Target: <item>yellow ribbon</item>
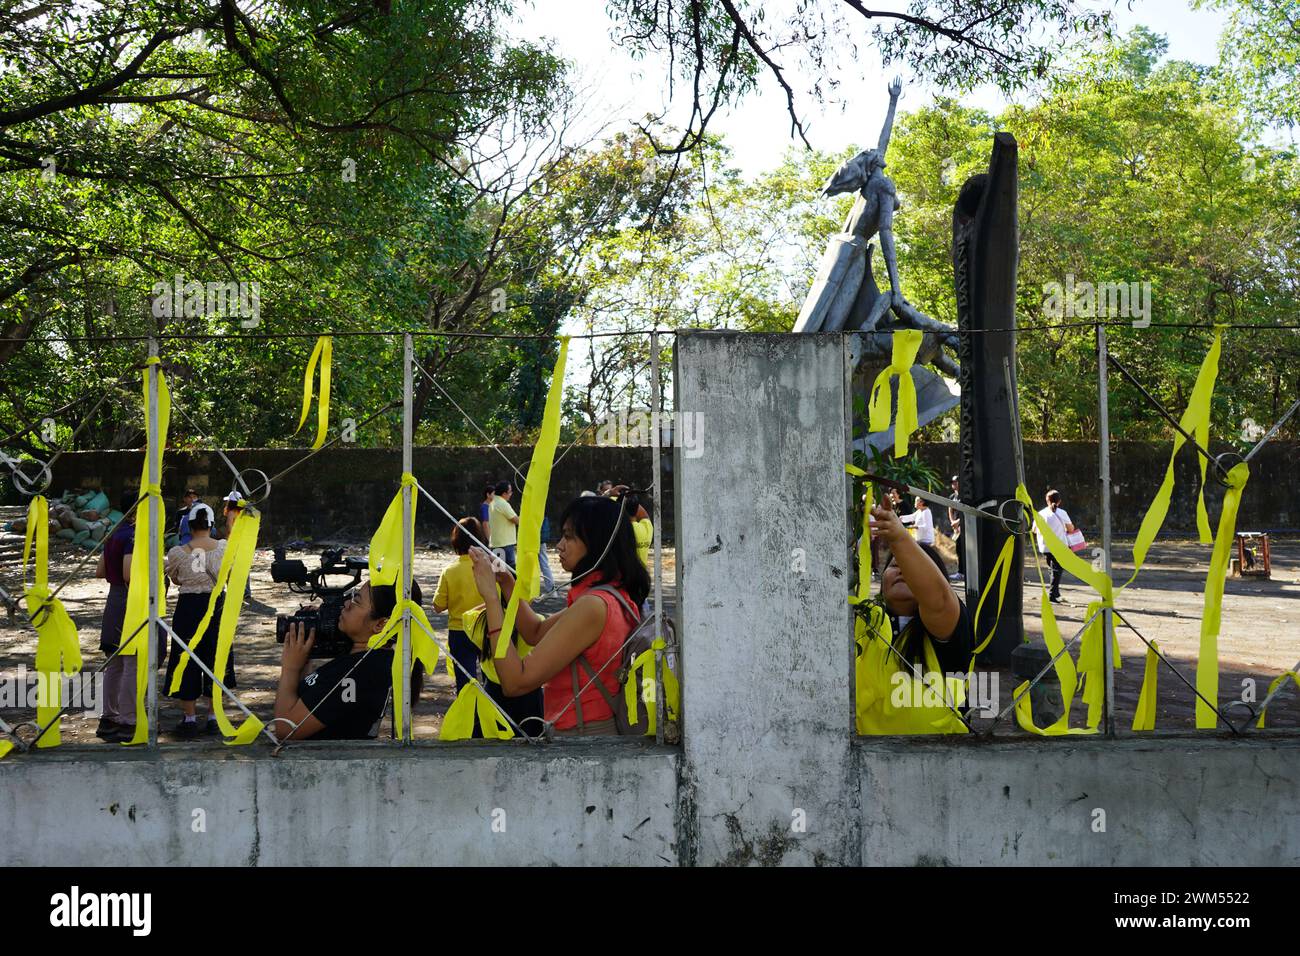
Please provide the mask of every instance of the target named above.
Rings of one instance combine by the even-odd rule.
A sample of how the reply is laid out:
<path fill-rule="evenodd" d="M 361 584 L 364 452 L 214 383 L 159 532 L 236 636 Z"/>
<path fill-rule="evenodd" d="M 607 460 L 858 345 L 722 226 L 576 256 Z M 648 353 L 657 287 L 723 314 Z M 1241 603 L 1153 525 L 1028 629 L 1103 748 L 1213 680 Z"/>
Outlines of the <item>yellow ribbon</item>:
<path fill-rule="evenodd" d="M 301 430 L 306 421 L 310 408 L 313 376 L 319 360 L 321 364 L 319 400 L 316 437 L 311 447 L 318 450 L 324 443 L 328 427 L 331 386 L 332 351 L 332 338 L 328 336 L 319 336 L 307 364 L 304 380 L 302 409 L 299 424 L 294 434 Z"/>
<path fill-rule="evenodd" d="M 1219 369 L 1222 330 L 1219 326 L 1200 368 L 1187 406 L 1179 423 L 1184 432 L 1191 432 L 1202 448 L 1208 448 L 1210 405 Z M 1121 589 L 1131 584 L 1141 569 L 1168 513 L 1175 484 L 1174 464 L 1178 453 L 1187 440 L 1182 433 L 1175 432 L 1172 449 L 1164 478 L 1142 521 L 1133 549 L 1134 571 Z M 1201 659 L 1211 646 L 1216 659 L 1212 662 L 1198 663 L 1198 690 L 1204 693 L 1199 683 L 1203 672 L 1207 688 L 1212 685 L 1217 703 L 1217 638 L 1223 585 L 1221 573 L 1217 589 L 1208 578 L 1205 598 L 1207 614 L 1212 600 L 1215 608 L 1212 635 L 1208 633 L 1204 614 L 1202 624 Z M 1204 500 L 1204 489 L 1208 460 L 1198 453 L 1200 480 L 1197 496 L 1197 521 L 1200 540 L 1205 544 L 1211 541 L 1210 527 Z M 1214 711 L 1197 698 L 1197 727 L 1214 727 L 1217 719 Z M 1147 693 L 1146 679 L 1155 680 L 1156 669 L 1147 666 L 1140 700 L 1149 698 L 1153 709 L 1156 692 Z M 1135 715 L 1134 730 L 1154 729 L 1154 709 L 1147 721 L 1145 714 Z M 1220 554 L 1220 548 L 1216 541 L 1213 554 Z M 1233 518 L 1234 527 L 1236 507 L 1234 503 Z M 1223 552 L 1226 563 L 1226 544 Z M 1225 498 L 1225 511 L 1229 501 Z"/>
<path fill-rule="evenodd" d="M 1041 591 L 1041 608 L 1044 639 L 1048 652 L 1055 658 L 1054 669 L 1060 685 L 1064 709 L 1057 721 L 1045 728 L 1039 728 L 1033 721 L 1028 681 L 1023 682 L 1015 689 L 1017 723 L 1028 732 L 1044 736 L 1068 734 L 1092 734 L 1097 732 L 1096 724 L 1083 728 L 1068 728 L 1070 712 L 1079 681 L 1079 674 L 1068 651 L 1061 653 L 1065 647 L 1051 604 L 1041 565 L 1036 562 Z M 1101 600 L 1091 607 L 1113 607 L 1113 584 L 1109 575 L 1095 570 L 1068 548 L 1035 510 L 1027 489 L 1022 484 L 1017 487 L 1016 496 L 1025 506 L 1049 551 L 1064 568 L 1089 585 L 1100 595 Z M 1089 633 L 1096 625 L 1105 626 L 1100 617 L 1089 625 Z M 1089 660 L 1090 673 L 1097 674 Z M 1092 713 L 1090 695 L 1090 718 Z"/>
<path fill-rule="evenodd" d="M 985 602 L 996 582 L 998 586 L 997 611 L 994 622 L 986 636 L 974 649 L 969 670 L 973 670 L 977 656 L 985 649 L 995 634 L 1002 613 L 1007 585 L 1014 562 L 1015 536 L 1010 534 L 1005 541 L 978 602 L 972 630 L 973 634 L 978 635 L 980 615 Z"/>
<path fill-rule="evenodd" d="M 564 374 L 569 338 L 561 337 L 559 351 L 548 392 L 540 435 L 534 448 L 519 516 L 519 528 L 515 585 L 505 613 L 495 657 L 504 657 L 508 643 L 511 638 L 520 602 L 532 600 L 540 594 L 541 581 L 539 560 L 541 527 L 549 490 L 552 464 L 559 437 L 561 404 Z"/>
<path fill-rule="evenodd" d="M 1206 583 L 1196 678 L 1197 697 L 1196 706 L 1196 725 L 1198 729 L 1214 729 L 1219 720 L 1217 712 L 1219 679 L 1218 658 L 1218 639 L 1221 625 L 1222 601 L 1230 550 L 1235 537 L 1235 528 L 1241 497 L 1249 477 L 1249 466 L 1243 461 L 1234 466 L 1227 475 L 1228 489 L 1225 493 L 1218 531 L 1214 544 Z"/>
<path fill-rule="evenodd" d="M 1099 602 L 1092 602 L 1087 606 L 1085 617 L 1091 619 L 1080 639 L 1080 648 L 1077 668 L 1079 682 L 1082 687 L 1081 699 L 1087 706 L 1086 726 L 1095 729 L 1099 727 L 1105 700 L 1104 682 L 1105 678 L 1104 668 L 1105 664 L 1103 641 L 1105 622 L 1100 612 L 1104 606 Z M 1117 633 L 1112 627 L 1112 654 L 1113 668 L 1119 670 L 1122 666 Z"/>
<path fill-rule="evenodd" d="M 470 682 L 463 686 L 444 718 L 440 733 L 440 740 L 460 740 L 472 737 L 476 715 L 485 739 L 509 739 L 515 737 L 514 732 L 491 699 L 476 683 Z"/>
<path fill-rule="evenodd" d="M 42 726 L 51 721 L 55 721 L 36 744 L 40 748 L 56 747 L 61 743 L 61 718 L 54 720 L 61 708 L 62 675 L 78 673 L 83 665 L 77 629 L 60 600 L 51 597 L 48 582 L 48 502 L 43 496 L 35 496 L 29 505 L 23 557 L 23 580 L 35 545 L 34 585 L 25 591 L 28 614 L 36 626 L 38 639 L 35 661 L 38 677 L 37 721 Z M 0 753 L 0 757 L 13 746 L 7 741 L 8 745 Z"/>
<path fill-rule="evenodd" d="M 1157 642 L 1153 640 L 1148 647 L 1145 660 L 1144 676 L 1132 726 L 1132 731 L 1150 731 L 1155 729 L 1159 656 Z"/>
<path fill-rule="evenodd" d="M 1268 691 L 1268 696 L 1271 696 L 1278 687 L 1288 678 L 1292 680 L 1300 687 L 1300 675 L 1295 671 L 1288 670 L 1284 672 L 1271 682 Z M 1257 723 L 1257 729 L 1263 729 L 1265 725 L 1266 705 L 1261 709 Z"/>
<path fill-rule="evenodd" d="M 1211 399 L 1217 375 L 1221 346 L 1221 329 L 1216 329 L 1214 340 L 1201 366 L 1186 409 L 1180 420 L 1180 427 L 1185 431 L 1193 432 L 1202 449 L 1208 447 L 1208 431 Z M 1175 432 L 1172 449 L 1164 479 L 1142 521 L 1133 548 L 1134 572 L 1123 587 L 1127 587 L 1136 577 L 1167 515 L 1175 484 L 1174 464 L 1178 453 L 1187 440 L 1182 433 Z M 1204 487 L 1207 465 L 1206 458 L 1198 453 L 1201 482 L 1197 498 L 1197 517 L 1198 529 L 1202 543 L 1210 543 L 1210 529 L 1204 502 Z"/>
<path fill-rule="evenodd" d="M 170 396 L 165 377 L 160 371 L 158 375 L 158 431 L 148 429 L 146 449 L 140 486 L 141 499 L 137 507 L 130 580 L 122 636 L 123 644 L 120 654 L 124 656 L 135 655 L 137 665 L 135 734 L 129 745 L 148 743 L 148 714 L 146 704 L 148 673 L 149 562 L 152 548 L 162 553 L 165 515 L 160 486 L 151 481 L 149 463 L 156 448 L 160 463 L 166 444 L 170 418 Z M 157 355 L 149 358 L 143 371 L 143 394 L 147 425 L 151 391 L 151 366 L 161 363 Z M 165 593 L 165 563 L 159 560 L 155 585 L 161 608 Z M 157 499 L 158 526 L 153 526 L 149 502 Z"/>
<path fill-rule="evenodd" d="M 918 417 L 916 389 L 910 371 L 922 342 L 923 334 L 920 330 L 901 329 L 893 332 L 891 364 L 879 373 L 873 385 L 868 409 L 870 430 L 875 433 L 888 429 L 890 424 L 891 397 L 890 378 L 897 375 L 899 381 L 894 443 L 896 457 L 903 457 L 908 453 L 908 438 L 918 427 Z"/>
<path fill-rule="evenodd" d="M 657 727 L 657 710 L 655 692 L 655 650 L 663 651 L 666 646 L 664 639 L 655 638 L 650 649 L 643 652 L 634 659 L 624 689 L 626 709 L 629 716 L 635 718 L 638 711 L 638 694 L 646 705 L 647 717 L 646 735 L 655 735 Z M 663 670 L 664 701 L 666 714 L 669 720 L 676 720 L 680 702 L 680 687 L 676 676 L 665 663 Z"/>
<path fill-rule="evenodd" d="M 404 611 L 409 608 L 412 617 L 411 642 L 411 661 L 419 660 L 424 663 L 426 673 L 433 674 L 436 668 L 439 652 L 431 637 L 432 628 L 421 606 L 401 595 L 404 556 L 403 535 L 413 551 L 415 514 L 418 498 L 413 492 L 417 481 L 411 473 L 403 473 L 397 494 L 390 503 L 370 544 L 369 563 L 369 582 L 371 587 L 393 585 L 398 590 L 398 600 L 384 630 L 370 639 L 368 645 L 372 648 L 381 647 L 396 635 L 392 673 L 395 727 L 399 738 L 404 735 L 404 703 L 402 665 L 404 642 L 402 623 Z M 408 486 L 412 489 L 410 511 L 405 528 L 402 521 L 403 496 Z"/>
<path fill-rule="evenodd" d="M 222 681 L 226 681 L 227 665 L 250 573 L 260 527 L 260 513 L 250 508 L 242 514 L 234 526 L 204 615 L 174 671 L 169 693 L 174 694 L 179 690 L 186 666 L 205 634 L 223 592 L 227 595 L 219 626 L 213 672 Z M 238 729 L 230 722 L 224 711 L 222 690 L 214 687 L 212 702 L 214 716 L 223 735 L 234 739 L 226 742 L 233 745 L 247 745 L 255 739 L 265 724 L 255 716 L 249 716 Z"/>

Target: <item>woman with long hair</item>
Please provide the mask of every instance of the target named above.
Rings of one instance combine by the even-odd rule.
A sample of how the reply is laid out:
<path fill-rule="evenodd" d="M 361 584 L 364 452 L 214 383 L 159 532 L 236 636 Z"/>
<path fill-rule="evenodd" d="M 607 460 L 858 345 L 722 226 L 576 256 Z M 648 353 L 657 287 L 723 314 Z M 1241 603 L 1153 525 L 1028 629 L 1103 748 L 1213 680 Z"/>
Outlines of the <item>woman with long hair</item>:
<path fill-rule="evenodd" d="M 522 639 L 534 648 L 522 659 L 511 641 L 502 656 L 494 661 L 504 694 L 513 698 L 543 688 L 545 717 L 558 735 L 616 735 L 618 731 L 609 699 L 622 692 L 617 675 L 623 645 L 640 620 L 638 609 L 650 591 L 649 575 L 639 559 L 627 500 L 583 496 L 571 502 L 560 517 L 561 536 L 556 549 L 563 569 L 572 575 L 566 608 L 543 620 L 526 604 L 520 603 L 515 626 Z M 491 555 L 479 548 L 473 548 L 475 582 L 484 601 L 489 641 L 494 655 L 500 642 L 505 607 L 515 583 L 508 573 L 494 574 Z"/>

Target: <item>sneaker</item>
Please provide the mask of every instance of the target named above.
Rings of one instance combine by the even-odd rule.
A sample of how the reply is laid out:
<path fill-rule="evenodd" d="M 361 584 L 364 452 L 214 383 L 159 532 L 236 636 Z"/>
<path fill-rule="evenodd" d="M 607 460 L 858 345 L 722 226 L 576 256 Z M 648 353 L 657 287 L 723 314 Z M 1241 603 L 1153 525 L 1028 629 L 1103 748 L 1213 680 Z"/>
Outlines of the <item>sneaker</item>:
<path fill-rule="evenodd" d="M 964 582 L 964 575 L 957 573 L 953 573 L 948 575 L 949 580 L 952 582 Z"/>
<path fill-rule="evenodd" d="M 193 739 L 199 736 L 201 732 L 201 728 L 197 720 L 189 721 L 182 719 L 178 724 L 174 731 L 175 735 L 183 739 Z"/>
<path fill-rule="evenodd" d="M 208 736 L 217 735 L 219 731 L 218 724 L 215 717 L 209 717 L 204 726 L 203 733 Z"/>
<path fill-rule="evenodd" d="M 1049 600 L 1051 603 L 1063 605 L 1069 604 L 1063 598 L 1058 595 L 1056 596 L 1049 596 Z"/>
<path fill-rule="evenodd" d="M 100 718 L 95 732 L 95 736 L 107 740 L 114 735 L 121 728 L 125 725 L 108 718 Z M 133 734 L 133 726 L 131 729 Z"/>

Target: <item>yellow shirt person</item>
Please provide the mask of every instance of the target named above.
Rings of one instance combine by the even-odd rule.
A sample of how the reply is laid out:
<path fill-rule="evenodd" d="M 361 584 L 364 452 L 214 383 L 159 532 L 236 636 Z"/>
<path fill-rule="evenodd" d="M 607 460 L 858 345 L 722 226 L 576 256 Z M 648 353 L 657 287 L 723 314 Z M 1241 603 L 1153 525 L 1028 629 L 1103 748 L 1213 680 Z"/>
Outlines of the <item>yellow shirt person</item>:
<path fill-rule="evenodd" d="M 508 500 L 513 494 L 513 489 L 509 489 L 504 494 L 498 493 L 489 506 L 489 548 L 504 548 L 516 546 L 517 541 L 517 532 L 518 516 Z"/>
<path fill-rule="evenodd" d="M 438 611 L 446 610 L 448 614 L 448 630 L 464 631 L 462 615 L 482 602 L 474 581 L 472 559 L 469 554 L 460 554 L 454 563 L 446 567 L 442 573 L 434 599 L 434 609 Z"/>

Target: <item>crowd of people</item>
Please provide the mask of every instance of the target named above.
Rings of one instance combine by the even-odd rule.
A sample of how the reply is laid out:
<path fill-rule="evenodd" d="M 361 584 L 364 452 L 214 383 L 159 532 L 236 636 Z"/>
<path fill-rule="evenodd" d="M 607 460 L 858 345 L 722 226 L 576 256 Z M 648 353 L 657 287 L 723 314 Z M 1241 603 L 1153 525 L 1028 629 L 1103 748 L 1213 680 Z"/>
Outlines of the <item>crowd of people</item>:
<path fill-rule="evenodd" d="M 549 723 L 555 733 L 614 734 L 613 698 L 620 694 L 617 657 L 646 612 L 649 593 L 649 550 L 654 531 L 646 507 L 628 487 L 607 480 L 573 500 L 561 513 L 555 548 L 560 567 L 570 575 L 564 609 L 545 617 L 521 602 L 515 626 L 516 640 L 497 658 L 504 612 L 515 586 L 520 518 L 512 504 L 515 488 L 509 480 L 484 487 L 479 513 L 459 519 L 451 533 L 454 560 L 441 571 L 431 608 L 447 615 L 447 646 L 454 661 L 456 691 L 475 680 L 527 734 L 537 734 Z M 285 635 L 271 729 L 279 739 L 360 739 L 375 736 L 392 694 L 393 643 L 371 649 L 370 640 L 384 630 L 401 597 L 394 586 L 363 582 L 347 595 L 339 613 L 338 632 L 350 641 L 350 650 L 312 669 L 315 633 L 298 622 Z M 166 582 L 179 588 L 170 628 L 188 646 L 205 617 L 228 541 L 241 512 L 241 498 L 233 493 L 221 501 L 222 517 L 193 489 L 187 489 L 167 528 L 178 540 L 165 557 Z M 174 693 L 170 687 L 183 650 L 160 629 L 158 666 L 166 670 L 159 690 L 180 705 L 181 719 L 171 732 L 181 740 L 218 733 L 212 710 L 213 681 L 200 667 L 186 666 Z M 136 493 L 122 496 L 122 509 L 128 516 L 104 546 L 97 574 L 110 583 L 99 647 L 111 657 L 121 643 L 133 552 Z M 136 669 L 135 659 L 118 655 L 106 667 L 106 702 L 96 735 L 108 741 L 127 741 L 135 735 Z M 221 594 L 193 653 L 209 670 L 214 670 L 221 614 L 232 613 Z M 543 520 L 539 558 L 543 598 L 557 591 L 549 552 L 550 522 Z M 220 680 L 229 688 L 237 687 L 233 650 Z M 424 671 L 418 667 L 411 677 L 415 697 Z M 423 603 L 419 582 L 412 580 L 412 600 Z"/>
<path fill-rule="evenodd" d="M 474 680 L 525 733 L 617 734 L 613 702 L 619 694 L 617 656 L 648 610 L 653 527 L 645 505 L 629 486 L 606 480 L 572 500 L 560 514 L 555 548 L 560 568 L 570 575 L 564 608 L 546 617 L 522 601 L 514 625 L 515 639 L 500 647 L 504 616 L 516 584 L 520 516 L 513 506 L 514 485 L 507 479 L 484 487 L 478 514 L 461 518 L 452 529 L 453 561 L 441 570 L 431 609 L 447 615 L 447 646 L 454 664 L 456 692 Z M 285 636 L 271 728 L 279 739 L 358 739 L 375 736 L 392 693 L 393 644 L 371 649 L 370 640 L 384 630 L 400 599 L 395 586 L 363 583 L 346 595 L 337 628 L 351 643 L 348 651 L 311 670 L 315 633 L 296 623 Z M 936 548 L 934 513 L 925 497 L 909 503 L 893 489 L 869 514 L 871 545 L 897 651 L 912 659 L 931 646 L 945 672 L 967 667 L 974 639 L 966 607 L 954 591 L 945 561 Z M 237 493 L 221 499 L 222 518 L 190 488 L 168 524 L 179 542 L 165 554 L 166 583 L 179 588 L 170 626 L 182 643 L 190 644 L 207 612 L 226 545 L 243 509 Z M 97 572 L 109 585 L 99 648 L 111 656 L 120 645 L 133 557 L 135 493 L 126 493 L 120 503 L 127 517 L 104 545 Z M 173 692 L 170 687 L 183 650 L 176 641 L 159 638 L 158 664 L 166 669 L 161 691 L 176 700 L 183 714 L 173 733 L 182 740 L 219 732 L 212 713 L 213 681 L 200 667 L 187 667 Z M 128 741 L 135 734 L 136 672 L 134 659 L 117 655 L 105 669 L 105 704 L 97 735 L 106 740 Z M 1077 532 L 1057 490 L 1050 490 L 1041 516 L 1048 531 L 1070 545 Z M 220 596 L 193 653 L 210 671 L 214 666 L 224 596 Z M 549 522 L 544 522 L 539 551 L 543 598 L 556 590 L 549 552 Z M 1039 530 L 1036 543 L 1052 572 L 1051 601 L 1060 602 L 1062 567 Z M 960 569 L 965 570 L 961 512 L 948 508 Z M 237 687 L 233 652 L 220 679 L 229 688 Z M 413 673 L 413 695 L 418 694 L 424 671 Z M 421 586 L 412 581 L 412 600 L 422 603 Z M 959 480 L 951 478 L 953 500 L 959 500 Z"/>

